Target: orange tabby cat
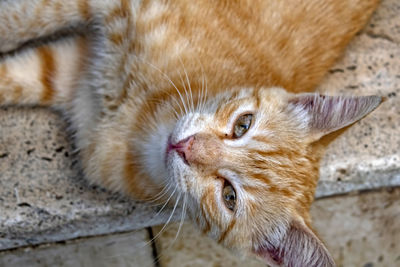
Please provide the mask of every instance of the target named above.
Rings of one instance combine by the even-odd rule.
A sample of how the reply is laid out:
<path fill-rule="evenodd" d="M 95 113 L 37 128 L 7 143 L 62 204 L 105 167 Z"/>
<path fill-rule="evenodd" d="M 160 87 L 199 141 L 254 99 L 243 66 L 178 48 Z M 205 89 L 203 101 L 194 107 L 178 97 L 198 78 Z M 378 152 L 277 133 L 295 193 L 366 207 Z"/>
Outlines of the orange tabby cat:
<path fill-rule="evenodd" d="M 355 33 L 361 29 L 377 5 L 378 0 L 280 0 L 233 0 L 229 1 L 181 0 L 26 0 L 0 1 L 0 104 L 5 105 L 35 105 L 48 106 L 62 111 L 70 121 L 85 174 L 91 181 L 125 193 L 137 199 L 157 199 L 162 203 L 182 203 L 200 229 L 228 247 L 246 253 L 257 255 L 269 264 L 287 266 L 334 266 L 334 262 L 323 244 L 312 230 L 309 211 L 318 177 L 318 163 L 322 152 L 315 142 L 325 135 L 359 120 L 379 105 L 381 98 L 376 96 L 354 97 L 328 96 L 298 92 L 310 91 L 315 87 Z M 47 37 L 66 30 L 68 35 L 49 43 Z"/>

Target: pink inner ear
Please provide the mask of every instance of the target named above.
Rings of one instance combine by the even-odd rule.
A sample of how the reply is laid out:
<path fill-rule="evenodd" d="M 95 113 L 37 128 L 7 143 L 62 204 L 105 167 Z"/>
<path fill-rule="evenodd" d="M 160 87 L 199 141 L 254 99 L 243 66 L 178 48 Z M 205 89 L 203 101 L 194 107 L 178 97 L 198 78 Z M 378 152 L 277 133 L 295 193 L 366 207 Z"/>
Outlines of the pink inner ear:
<path fill-rule="evenodd" d="M 280 265 L 283 263 L 283 253 L 277 248 L 273 247 L 270 245 L 266 245 L 265 247 L 261 247 L 255 251 L 255 255 L 256 254 L 261 257 L 265 260 L 267 264 Z"/>
<path fill-rule="evenodd" d="M 292 222 L 285 235 L 281 240 L 273 244 L 266 239 L 261 246 L 259 246 L 254 253 L 263 258 L 267 264 L 283 266 L 296 266 L 319 267 L 335 266 L 335 264 L 324 245 L 308 227 L 298 222 Z"/>
<path fill-rule="evenodd" d="M 318 132 L 322 134 L 321 136 L 342 128 L 355 122 L 374 110 L 382 101 L 382 97 L 376 96 L 363 96 L 357 97 L 335 96 L 326 96 L 318 94 L 299 94 L 289 101 L 289 106 L 298 114 L 306 115 L 308 118 L 310 130 L 313 132 Z"/>

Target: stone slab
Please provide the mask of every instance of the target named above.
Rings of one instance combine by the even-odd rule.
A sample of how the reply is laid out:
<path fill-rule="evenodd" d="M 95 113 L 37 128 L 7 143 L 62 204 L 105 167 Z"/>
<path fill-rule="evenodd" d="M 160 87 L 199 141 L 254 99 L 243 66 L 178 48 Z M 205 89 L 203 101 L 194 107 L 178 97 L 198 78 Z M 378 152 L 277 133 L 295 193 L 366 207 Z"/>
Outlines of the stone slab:
<path fill-rule="evenodd" d="M 85 236 L 96 235 L 139 229 L 149 226 L 162 223 L 167 220 L 169 213 L 158 213 L 159 207 L 144 205 L 94 186 L 90 186 L 82 177 L 79 172 L 79 166 L 65 132 L 66 127 L 57 115 L 43 109 L 21 109 L 12 108 L 5 110 L 0 110 L 0 235 L 0 250 L 22 246 L 57 241 Z"/>
<path fill-rule="evenodd" d="M 321 199 L 315 202 L 312 207 L 311 212 L 313 219 L 313 223 L 320 236 L 325 242 L 336 262 L 338 267 L 350 267 L 354 266 L 375 267 L 389 267 L 400 266 L 400 188 L 382 189 L 382 190 L 344 196 L 338 196 Z"/>
<path fill-rule="evenodd" d="M 319 197 L 349 192 L 356 190 L 366 190 L 374 188 L 400 185 L 400 48 L 400 2 L 395 0 L 385 0 L 381 5 L 364 31 L 353 40 L 343 56 L 331 70 L 319 87 L 318 91 L 330 94 L 367 95 L 377 94 L 386 98 L 384 103 L 368 116 L 348 129 L 328 146 L 327 152 L 321 163 L 319 187 L 316 194 Z"/>
<path fill-rule="evenodd" d="M 179 223 L 170 224 L 167 228 L 163 229 L 163 226 L 152 227 L 155 235 L 159 235 L 155 241 L 157 249 L 160 266 L 167 267 L 193 267 L 216 266 L 232 266 L 261 267 L 265 267 L 265 264 L 258 260 L 249 258 L 245 258 L 234 254 L 226 248 L 218 244 L 213 240 L 207 236 L 202 234 L 190 223 L 184 223 L 180 229 L 179 228 Z"/>
<path fill-rule="evenodd" d="M 42 109 L 22 109 L 11 108 L 0 110 L 0 250 L 27 245 L 71 239 L 83 236 L 95 235 L 139 229 L 165 222 L 169 216 L 169 212 L 157 214 L 157 207 L 149 207 L 87 184 L 79 173 L 79 163 L 74 157 L 65 132 L 66 126 L 57 115 Z M 400 3 L 395 0 L 385 0 L 365 30 L 355 38 L 344 55 L 332 69 L 319 88 L 320 91 L 335 94 L 339 93 L 352 94 L 378 94 L 386 97 L 387 101 L 365 119 L 350 128 L 330 144 L 321 165 L 321 181 L 317 190 L 317 197 L 321 197 L 354 191 L 389 186 L 400 185 L 400 81 L 400 15 Z"/>
<path fill-rule="evenodd" d="M 133 231 L 135 232 L 83 239 L 50 245 L 42 245 L 37 247 L 17 249 L 12 251 L 0 252 L 0 267 L 8 267 L 12 266 L 19 267 L 43 267 L 47 266 L 70 267 L 108 267 L 112 266 L 119 267 L 155 267 L 152 248 L 147 230 Z"/>

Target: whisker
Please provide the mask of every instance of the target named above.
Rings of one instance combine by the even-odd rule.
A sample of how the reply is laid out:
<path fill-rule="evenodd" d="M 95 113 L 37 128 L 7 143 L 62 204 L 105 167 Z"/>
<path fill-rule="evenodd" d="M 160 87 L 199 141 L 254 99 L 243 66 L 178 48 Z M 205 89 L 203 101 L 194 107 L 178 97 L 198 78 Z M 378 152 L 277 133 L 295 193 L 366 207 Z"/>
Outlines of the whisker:
<path fill-rule="evenodd" d="M 168 191 L 171 189 L 172 185 L 171 183 L 168 183 L 167 186 L 163 187 L 163 188 L 157 195 L 152 198 L 150 198 L 143 201 L 146 201 L 146 205 L 150 206 L 151 207 L 155 206 L 159 206 L 159 204 L 152 205 L 148 205 L 148 204 L 156 202 L 162 198 L 166 195 L 167 195 Z"/>
<path fill-rule="evenodd" d="M 197 61 L 199 62 L 202 72 L 202 82 L 201 93 L 201 97 L 199 101 L 200 101 L 200 112 L 204 112 L 204 110 L 206 102 L 206 94 L 205 87 L 206 79 L 205 72 L 200 60 Z"/>
<path fill-rule="evenodd" d="M 184 109 L 187 115 L 187 113 L 188 113 L 186 105 L 183 97 L 181 93 L 175 84 L 169 77 L 169 76 L 160 69 L 152 64 L 153 63 L 148 62 L 143 59 L 136 57 L 139 61 L 140 60 L 156 70 L 161 73 L 166 80 L 174 87 L 179 96 Z"/>
<path fill-rule="evenodd" d="M 179 203 L 181 197 L 181 193 L 180 193 L 175 203 L 172 211 L 168 219 L 159 232 L 152 238 L 141 246 L 141 248 L 146 248 L 144 247 L 148 246 L 154 242 L 164 231 L 166 227 L 167 227 L 173 216 Z M 111 257 L 108 258 L 117 258 L 124 255 L 124 253 L 119 253 L 121 254 L 111 256 Z M 161 254 L 159 254 L 157 258 L 158 259 L 160 258 Z"/>
<path fill-rule="evenodd" d="M 181 117 L 184 113 L 180 104 L 176 98 L 176 97 L 168 93 L 167 93 L 170 98 L 172 98 L 172 99 L 177 105 L 180 110 L 180 115 L 174 106 L 169 102 L 168 102 L 173 109 L 176 115 L 177 115 L 177 119 Z"/>
<path fill-rule="evenodd" d="M 177 186 L 175 186 L 175 188 L 169 197 L 161 208 L 156 214 L 155 217 L 159 215 L 167 205 L 176 191 L 177 190 Z"/>
<path fill-rule="evenodd" d="M 188 105 L 188 109 L 187 110 L 185 109 L 186 110 L 186 114 L 188 114 L 191 110 L 190 111 L 190 106 L 189 95 L 187 90 L 186 85 L 182 76 L 180 72 L 178 72 L 180 79 L 182 85 L 185 92 L 187 104 Z"/>
<path fill-rule="evenodd" d="M 156 99 L 149 99 L 148 102 L 154 102 L 160 105 L 163 107 L 167 108 L 168 112 L 169 113 L 173 113 L 173 114 L 177 120 L 180 118 L 178 111 L 176 109 L 173 104 L 168 101 L 164 101 Z M 178 107 L 180 107 L 178 102 L 175 98 L 175 97 L 169 94 L 168 94 L 171 98 L 171 99 L 175 101 L 176 105 L 177 103 Z M 182 110 L 181 111 L 182 113 Z"/>
<path fill-rule="evenodd" d="M 186 216 L 186 208 L 187 196 L 188 195 L 184 194 L 183 205 L 182 211 L 181 218 L 178 229 L 176 235 L 174 239 L 171 243 L 171 247 L 177 239 L 179 234 L 185 218 Z"/>
<path fill-rule="evenodd" d="M 175 213 L 177 207 L 179 203 L 181 196 L 181 192 L 178 196 L 173 208 L 173 209 L 168 219 L 161 229 L 150 241 L 146 242 L 146 246 L 149 243 L 154 242 L 162 233 L 168 225 L 172 218 L 174 213 Z"/>
<path fill-rule="evenodd" d="M 188 74 L 181 58 L 180 56 L 179 58 L 184 71 L 184 73 L 186 77 L 186 80 L 189 88 L 188 92 L 189 90 L 190 95 L 189 95 L 190 97 L 188 105 L 190 105 L 192 109 L 192 112 L 194 112 L 194 107 L 192 91 L 191 85 L 189 79 Z"/>

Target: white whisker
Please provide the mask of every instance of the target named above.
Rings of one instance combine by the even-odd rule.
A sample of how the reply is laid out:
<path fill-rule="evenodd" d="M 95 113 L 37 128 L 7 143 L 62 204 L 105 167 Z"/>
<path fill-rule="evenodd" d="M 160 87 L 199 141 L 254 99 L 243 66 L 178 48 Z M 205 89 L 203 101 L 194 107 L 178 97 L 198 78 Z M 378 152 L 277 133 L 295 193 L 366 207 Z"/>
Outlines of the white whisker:
<path fill-rule="evenodd" d="M 186 84 L 180 72 L 178 72 L 180 79 L 182 85 L 186 96 L 186 99 L 188 107 L 187 111 L 185 108 L 186 111 L 186 115 L 187 114 L 191 111 L 190 109 L 190 105 L 189 96 L 186 86 Z"/>
<path fill-rule="evenodd" d="M 184 194 L 183 204 L 181 218 L 178 229 L 176 235 L 174 239 L 171 243 L 171 246 L 177 239 L 179 234 L 185 218 L 186 216 L 186 208 L 187 196 L 188 195 Z"/>
<path fill-rule="evenodd" d="M 179 203 L 181 196 L 181 192 L 178 196 L 173 208 L 173 209 L 168 219 L 161 229 L 151 240 L 146 243 L 146 246 L 149 243 L 153 242 L 156 238 L 160 236 L 167 226 L 171 220 Z"/>
<path fill-rule="evenodd" d="M 190 105 L 192 113 L 193 111 L 194 113 L 194 107 L 192 91 L 191 85 L 190 83 L 188 74 L 181 58 L 180 57 L 180 61 L 182 65 L 186 78 L 187 83 L 189 88 L 188 87 L 189 95 L 188 97 L 190 97 L 188 105 Z"/>
<path fill-rule="evenodd" d="M 176 191 L 177 190 L 177 186 L 175 186 L 175 188 L 169 197 L 161 208 L 156 214 L 155 216 L 158 216 L 163 210 L 169 202 Z"/>
<path fill-rule="evenodd" d="M 199 61 L 202 72 L 202 80 L 201 97 L 199 101 L 200 103 L 200 112 L 204 112 L 204 110 L 206 102 L 207 97 L 206 94 L 206 77 L 204 69 L 202 63 L 201 65 L 201 61 Z"/>
<path fill-rule="evenodd" d="M 164 187 L 162 191 L 161 191 L 155 196 L 154 197 L 147 200 L 145 200 L 147 205 L 151 207 L 152 206 L 159 206 L 159 204 L 152 205 L 148 205 L 148 204 L 156 202 L 161 199 L 166 195 L 167 195 L 169 190 L 171 189 L 172 185 L 173 184 L 168 183 L 168 185 Z"/>
<path fill-rule="evenodd" d="M 169 77 L 169 76 L 160 69 L 152 64 L 153 63 L 148 62 L 143 59 L 136 57 L 139 61 L 140 60 L 156 70 L 161 73 L 164 77 L 175 89 L 179 96 L 184 109 L 186 114 L 188 113 L 188 109 L 187 108 L 183 97 L 181 93 L 175 84 Z M 181 108 L 180 104 L 179 107 Z"/>

